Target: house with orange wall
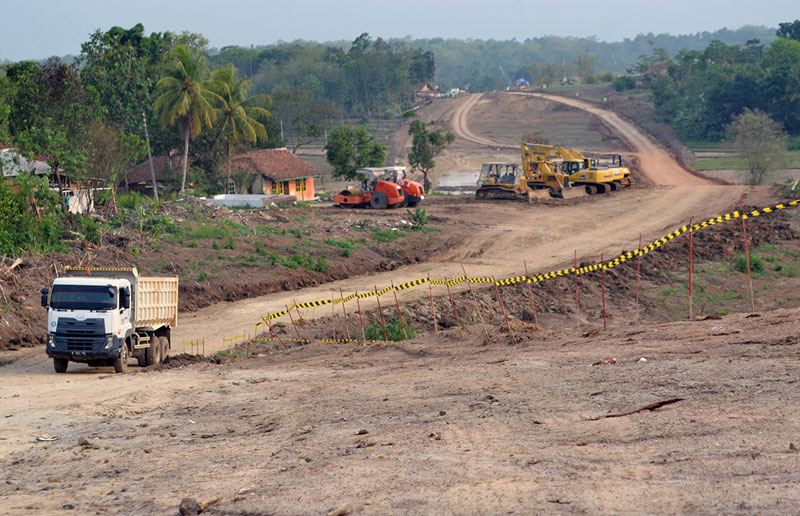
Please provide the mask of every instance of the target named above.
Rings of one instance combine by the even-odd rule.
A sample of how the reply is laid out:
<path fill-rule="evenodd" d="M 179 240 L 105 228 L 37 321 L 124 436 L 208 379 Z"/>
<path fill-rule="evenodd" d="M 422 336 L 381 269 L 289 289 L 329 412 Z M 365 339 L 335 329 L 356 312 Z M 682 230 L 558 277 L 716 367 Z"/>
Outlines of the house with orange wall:
<path fill-rule="evenodd" d="M 277 149 L 263 149 L 237 155 L 231 160 L 231 169 L 244 171 L 255 176 L 251 184 L 247 189 L 247 193 L 254 194 L 281 195 L 293 195 L 299 200 L 310 200 L 315 197 L 314 184 L 314 179 L 321 175 L 316 169 L 285 148 Z M 221 167 L 220 173 L 226 173 L 226 167 Z"/>

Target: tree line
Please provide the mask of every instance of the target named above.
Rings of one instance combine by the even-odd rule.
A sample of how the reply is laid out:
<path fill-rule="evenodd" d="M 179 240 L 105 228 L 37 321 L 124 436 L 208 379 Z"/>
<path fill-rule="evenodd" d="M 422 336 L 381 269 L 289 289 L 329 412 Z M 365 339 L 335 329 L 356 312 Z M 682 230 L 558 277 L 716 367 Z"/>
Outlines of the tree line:
<path fill-rule="evenodd" d="M 800 134 L 800 21 L 781 24 L 774 40 L 767 46 L 755 38 L 742 45 L 728 45 L 721 41 L 713 41 L 701 50 L 682 50 L 672 57 L 663 49 L 657 49 L 650 55 L 642 58 L 634 70 L 641 74 L 644 84 L 650 91 L 657 119 L 672 125 L 681 139 L 688 140 L 719 140 L 725 137 L 726 127 L 734 117 L 747 109 L 758 110 L 767 114 L 792 134 Z"/>

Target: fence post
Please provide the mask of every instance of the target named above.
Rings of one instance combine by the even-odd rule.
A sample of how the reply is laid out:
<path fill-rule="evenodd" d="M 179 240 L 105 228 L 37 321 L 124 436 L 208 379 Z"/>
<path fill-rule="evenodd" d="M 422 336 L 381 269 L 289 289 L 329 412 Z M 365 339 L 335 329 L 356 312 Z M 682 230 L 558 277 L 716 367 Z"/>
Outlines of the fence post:
<path fill-rule="evenodd" d="M 576 317 L 576 328 L 580 333 L 579 312 L 579 306 L 578 283 L 578 278 L 577 271 L 576 269 L 575 276 L 575 295 Z M 577 255 L 577 250 L 574 250 L 574 268 L 577 269 Z"/>
<path fill-rule="evenodd" d="M 362 336 L 362 341 L 366 341 L 364 327 L 362 314 L 360 306 L 360 298 L 358 295 L 358 291 L 356 291 L 356 295 L 357 305 L 359 317 Z"/>
<path fill-rule="evenodd" d="M 399 316 L 401 321 L 401 325 L 403 330 L 404 336 L 407 341 L 408 337 L 405 326 L 403 317 L 399 303 L 398 297 L 396 293 L 396 289 L 395 289 L 392 281 L 391 285 L 393 293 L 395 298 Z"/>
<path fill-rule="evenodd" d="M 340 287 L 340 298 L 342 303 L 346 333 L 348 341 L 350 341 L 351 337 L 349 329 L 348 320 L 342 289 Z"/>
<path fill-rule="evenodd" d="M 284 343 L 273 329 L 271 325 L 270 319 L 266 319 L 266 320 L 270 333 L 271 336 L 277 339 L 284 348 L 284 349 L 288 349 L 288 348 L 285 343 Z"/>
<path fill-rule="evenodd" d="M 693 218 L 694 217 L 690 218 L 689 231 L 689 321 L 693 320 Z"/>
<path fill-rule="evenodd" d="M 640 271 L 642 251 L 642 234 L 640 233 L 638 252 L 637 272 L 636 295 L 636 320 L 635 325 L 638 326 L 639 318 L 639 300 L 640 278 Z"/>
<path fill-rule="evenodd" d="M 336 339 L 335 314 L 334 293 L 332 291 L 331 297 L 332 319 L 332 334 L 333 332 L 332 338 L 335 343 Z"/>
<path fill-rule="evenodd" d="M 432 287 L 430 282 L 430 278 L 431 277 L 427 276 L 427 280 L 429 287 L 429 293 L 431 305 L 432 315 L 435 330 L 435 334 L 438 335 L 438 326 L 436 318 L 436 314 L 434 302 L 432 295 Z"/>
<path fill-rule="evenodd" d="M 389 341 L 384 318 L 382 311 L 382 308 L 380 302 L 380 295 L 379 297 L 377 286 L 375 286 L 376 297 L 378 305 L 383 331 L 385 339 L 385 343 Z"/>
<path fill-rule="evenodd" d="M 543 341 L 543 328 L 539 325 L 537 312 L 535 306 L 535 300 L 530 283 L 530 280 L 528 274 L 527 262 L 524 259 L 524 265 L 525 275 L 528 280 L 526 284 L 528 290 L 532 308 L 534 316 L 534 321 L 538 329 L 537 332 L 539 335 L 541 340 Z"/>
<path fill-rule="evenodd" d="M 749 281 L 749 286 L 751 301 L 751 313 L 755 312 L 754 299 L 754 293 L 753 288 L 751 266 L 749 248 L 749 241 L 747 236 L 746 221 L 747 216 L 744 214 L 743 201 L 743 196 L 740 197 L 741 214 L 743 225 L 744 236 L 746 251 Z"/>
<path fill-rule="evenodd" d="M 444 280 L 447 287 L 448 294 L 453 311 L 457 326 L 459 330 L 461 338 L 463 339 L 463 330 L 461 327 L 458 316 L 456 306 L 453 299 L 451 292 L 450 285 L 445 275 Z"/>
<path fill-rule="evenodd" d="M 286 309 L 288 314 L 289 314 L 292 325 L 297 335 L 299 341 L 302 342 L 303 340 L 296 325 L 295 324 L 291 311 L 287 304 Z"/>
<path fill-rule="evenodd" d="M 604 325 L 603 328 L 605 329 L 607 328 L 605 299 L 604 276 L 605 266 L 603 256 L 601 252 L 601 288 L 602 298 L 603 320 Z"/>
<path fill-rule="evenodd" d="M 483 327 L 485 334 L 488 340 L 489 336 L 488 331 L 481 311 L 476 297 L 472 288 L 471 282 L 463 264 L 463 261 L 460 260 L 460 263 L 472 297 L 477 311 Z"/>

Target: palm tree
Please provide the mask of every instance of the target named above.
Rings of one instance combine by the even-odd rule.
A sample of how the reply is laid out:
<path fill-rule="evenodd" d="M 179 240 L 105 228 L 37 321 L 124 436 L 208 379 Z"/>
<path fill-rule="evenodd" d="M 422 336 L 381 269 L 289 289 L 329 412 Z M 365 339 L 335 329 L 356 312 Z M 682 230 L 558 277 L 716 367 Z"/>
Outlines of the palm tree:
<path fill-rule="evenodd" d="M 177 126 L 184 144 L 184 150 L 182 166 L 182 179 L 180 192 L 184 193 L 188 159 L 189 140 L 200 135 L 204 126 L 213 127 L 214 106 L 222 104 L 222 99 L 213 89 L 213 85 L 208 78 L 209 72 L 203 56 L 181 44 L 172 49 L 167 73 L 156 83 L 156 99 L 153 106 L 155 112 L 159 114 L 162 123 L 167 126 Z"/>
<path fill-rule="evenodd" d="M 270 116 L 270 112 L 264 107 L 272 102 L 267 95 L 261 94 L 250 97 L 246 96 L 253 85 L 249 78 L 236 79 L 236 70 L 230 63 L 227 67 L 215 70 L 211 76 L 216 90 L 223 100 L 223 106 L 219 113 L 222 125 L 219 137 L 225 139 L 227 143 L 227 184 L 230 185 L 231 173 L 231 156 L 234 145 L 245 143 L 255 144 L 258 140 L 265 141 L 267 137 L 266 129 L 262 121 L 266 121 Z"/>

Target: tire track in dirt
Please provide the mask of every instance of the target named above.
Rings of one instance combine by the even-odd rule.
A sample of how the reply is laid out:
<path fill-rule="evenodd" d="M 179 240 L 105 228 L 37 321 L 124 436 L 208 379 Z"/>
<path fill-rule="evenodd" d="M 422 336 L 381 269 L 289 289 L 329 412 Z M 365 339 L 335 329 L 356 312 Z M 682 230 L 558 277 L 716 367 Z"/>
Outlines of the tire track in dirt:
<path fill-rule="evenodd" d="M 456 110 L 453 117 L 453 130 L 457 136 L 465 140 L 481 145 L 499 148 L 510 148 L 517 149 L 519 145 L 510 145 L 506 143 L 501 143 L 477 136 L 469 129 L 468 120 L 469 114 L 472 108 L 483 98 L 483 94 L 474 94 L 469 97 L 467 101 L 461 104 Z"/>

